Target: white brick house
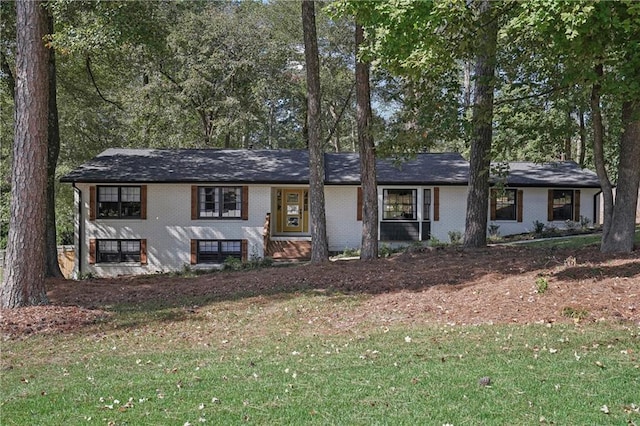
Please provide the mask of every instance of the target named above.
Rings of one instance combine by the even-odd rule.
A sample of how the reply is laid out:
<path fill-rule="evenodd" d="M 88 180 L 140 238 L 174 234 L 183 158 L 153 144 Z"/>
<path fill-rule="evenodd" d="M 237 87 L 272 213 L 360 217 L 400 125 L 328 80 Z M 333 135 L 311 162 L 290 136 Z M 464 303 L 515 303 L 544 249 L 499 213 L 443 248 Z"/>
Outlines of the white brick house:
<path fill-rule="evenodd" d="M 231 256 L 244 260 L 254 257 L 305 257 L 310 237 L 308 183 L 308 152 L 302 150 L 155 150 L 109 149 L 62 178 L 62 182 L 72 183 L 75 189 L 76 219 L 76 275 L 91 273 L 98 276 L 176 271 L 186 267 L 210 267 Z M 377 169 L 380 242 L 394 244 L 407 244 L 432 238 L 448 241 L 450 231 L 464 232 L 468 183 L 468 163 L 457 153 L 425 153 L 408 162 L 396 164 L 387 160 L 378 160 Z M 599 191 L 598 179 L 593 172 L 580 169 L 574 162 L 548 164 L 512 163 L 509 175 L 490 196 L 489 223 L 498 226 L 501 235 L 529 232 L 536 220 L 562 227 L 566 221 L 585 217 L 593 223 L 595 216 L 595 196 Z M 361 199 L 358 155 L 351 153 L 326 153 L 325 158 L 325 192 L 328 242 L 331 252 L 359 247 L 361 238 Z"/>

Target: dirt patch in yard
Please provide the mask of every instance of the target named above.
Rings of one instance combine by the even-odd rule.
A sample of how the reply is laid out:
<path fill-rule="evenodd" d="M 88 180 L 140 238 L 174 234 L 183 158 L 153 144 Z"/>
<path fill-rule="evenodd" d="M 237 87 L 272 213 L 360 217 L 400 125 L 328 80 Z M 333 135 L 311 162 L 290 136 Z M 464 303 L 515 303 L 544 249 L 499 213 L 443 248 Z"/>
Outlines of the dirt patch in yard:
<path fill-rule="evenodd" d="M 326 293 L 365 294 L 369 296 L 344 318 L 353 323 L 372 320 L 381 323 L 444 323 L 469 324 L 592 321 L 616 321 L 640 324 L 640 260 L 638 252 L 620 255 L 604 255 L 594 247 L 577 250 L 561 250 L 506 246 L 498 246 L 477 250 L 451 248 L 411 251 L 376 261 L 339 261 L 316 265 L 308 264 L 232 272 L 219 272 L 192 277 L 158 275 L 77 281 L 50 279 L 47 283 L 51 305 L 0 311 L 0 328 L 5 339 L 46 332 L 69 332 L 108 317 L 114 305 L 151 303 L 185 308 L 228 300 L 311 291 Z"/>

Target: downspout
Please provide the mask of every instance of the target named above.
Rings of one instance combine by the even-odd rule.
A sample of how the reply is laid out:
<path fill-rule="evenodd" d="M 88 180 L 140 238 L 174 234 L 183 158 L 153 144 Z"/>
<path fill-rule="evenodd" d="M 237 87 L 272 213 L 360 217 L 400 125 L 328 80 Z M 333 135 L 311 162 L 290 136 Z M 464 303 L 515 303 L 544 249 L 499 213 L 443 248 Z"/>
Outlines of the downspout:
<path fill-rule="evenodd" d="M 82 263 L 83 229 L 82 206 L 82 191 L 77 187 L 75 181 L 71 184 L 73 188 L 78 197 L 77 210 L 77 214 L 76 216 L 78 221 L 77 230 L 77 238 L 73 239 L 77 241 L 75 246 L 76 254 L 77 268 L 77 272 L 76 279 L 80 279 L 82 275 Z"/>

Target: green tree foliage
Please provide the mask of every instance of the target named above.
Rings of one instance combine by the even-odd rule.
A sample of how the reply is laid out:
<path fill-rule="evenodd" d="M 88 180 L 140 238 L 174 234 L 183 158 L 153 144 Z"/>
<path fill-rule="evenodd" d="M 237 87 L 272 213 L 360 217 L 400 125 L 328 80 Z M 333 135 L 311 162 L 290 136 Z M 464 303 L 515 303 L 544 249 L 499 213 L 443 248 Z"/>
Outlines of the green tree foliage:
<path fill-rule="evenodd" d="M 566 84 L 579 86 L 590 92 L 591 121 L 593 133 L 594 161 L 603 191 L 605 210 L 602 250 L 606 252 L 632 250 L 637 199 L 640 182 L 640 72 L 640 4 L 631 1 L 609 2 L 558 2 L 537 0 L 526 3 L 522 13 L 514 20 L 515 24 L 529 29 L 540 37 L 550 40 L 551 50 L 561 58 L 564 66 L 562 76 Z M 611 181 L 607 168 L 606 141 L 607 127 L 620 148 L 617 163 L 617 191 L 615 201 L 611 190 Z M 611 117 L 619 111 L 620 126 L 616 128 L 611 126 L 617 120 Z"/>
<path fill-rule="evenodd" d="M 11 183 L 11 160 L 12 142 L 14 130 L 14 97 L 15 83 L 14 79 L 16 31 L 15 22 L 15 2 L 0 2 L 0 249 L 6 248 L 9 223 L 9 214 Z"/>
<path fill-rule="evenodd" d="M 299 3 L 287 1 L 257 2 L 213 2 L 205 1 L 171 2 L 122 1 L 99 2 L 55 0 L 47 4 L 57 23 L 51 42 L 56 51 L 57 84 L 61 146 L 57 177 L 109 147 L 180 147 L 209 146 L 293 148 L 305 147 L 306 89 L 304 74 L 304 54 Z M 323 148 L 329 150 L 355 150 L 355 102 L 353 70 L 353 25 L 345 20 L 332 20 L 319 9 L 317 13 L 322 99 Z M 0 195 L 3 199 L 0 234 L 5 239 L 10 187 L 8 176 L 13 129 L 13 103 L 8 75 L 4 70 L 0 75 L 1 126 L 2 184 Z M 13 2 L 1 2 L 0 7 L 1 18 L 2 67 L 15 67 L 15 11 Z M 72 236 L 72 188 L 63 185 L 56 187 L 59 242 L 70 243 Z M 204 123 L 208 123 L 210 144 L 205 144 L 206 134 Z"/>
<path fill-rule="evenodd" d="M 305 142 L 300 133 L 305 127 L 306 105 L 301 23 L 297 3 L 288 1 L 258 2 L 107 2 L 95 3 L 57 1 L 54 9 L 61 24 L 53 40 L 75 69 L 72 79 L 75 91 L 83 91 L 82 102 L 95 101 L 94 112 L 87 117 L 86 129 L 102 128 L 97 133 L 109 140 L 111 146 L 151 146 L 188 147 L 192 146 L 265 147 L 303 147 Z M 343 21 L 333 20 L 318 12 L 318 27 L 323 97 L 323 125 L 334 149 L 354 148 L 354 118 L 352 26 Z M 100 150 L 101 141 L 85 144 Z M 95 122 L 99 116 L 104 122 Z"/>

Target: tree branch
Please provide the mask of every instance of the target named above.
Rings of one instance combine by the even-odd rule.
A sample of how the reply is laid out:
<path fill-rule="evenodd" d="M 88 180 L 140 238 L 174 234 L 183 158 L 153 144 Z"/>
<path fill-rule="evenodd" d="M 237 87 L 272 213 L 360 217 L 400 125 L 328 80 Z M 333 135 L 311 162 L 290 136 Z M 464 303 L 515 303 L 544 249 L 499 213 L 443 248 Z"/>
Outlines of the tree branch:
<path fill-rule="evenodd" d="M 87 55 L 86 60 L 86 68 L 89 76 L 93 85 L 96 90 L 96 91 L 102 100 L 113 105 L 119 109 L 119 110 L 124 111 L 124 110 L 119 104 L 115 102 L 105 98 L 98 87 L 93 74 L 91 67 L 91 61 L 90 56 Z"/>
<path fill-rule="evenodd" d="M 160 65 L 158 69 L 158 70 L 162 76 L 163 76 L 176 87 L 176 88 L 182 92 L 184 92 L 184 90 L 183 86 L 163 69 L 162 65 Z M 189 103 L 197 110 L 199 109 L 199 105 L 190 95 L 189 98 Z"/>
<path fill-rule="evenodd" d="M 355 82 L 351 87 L 347 97 L 330 131 L 328 136 L 325 141 L 325 145 L 329 143 L 335 132 L 349 103 L 354 91 L 356 86 Z"/>

